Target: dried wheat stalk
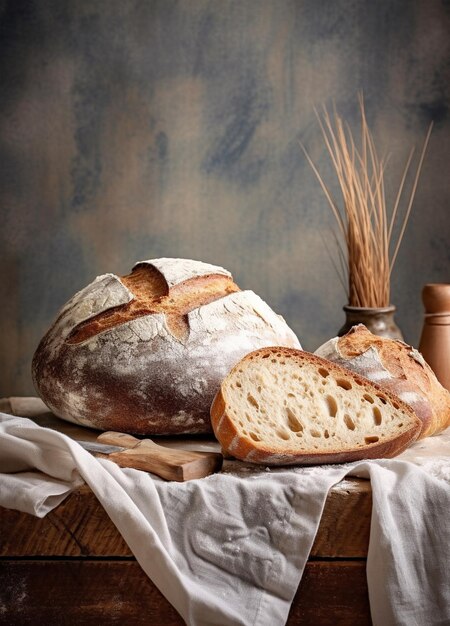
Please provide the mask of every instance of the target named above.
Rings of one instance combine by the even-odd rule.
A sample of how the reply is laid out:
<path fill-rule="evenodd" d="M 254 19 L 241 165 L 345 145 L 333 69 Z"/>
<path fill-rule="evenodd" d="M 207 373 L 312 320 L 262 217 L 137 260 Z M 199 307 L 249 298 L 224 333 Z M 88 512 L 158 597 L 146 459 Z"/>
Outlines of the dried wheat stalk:
<path fill-rule="evenodd" d="M 394 228 L 399 212 L 399 207 L 414 151 L 410 152 L 391 211 L 387 210 L 385 194 L 384 178 L 387 160 L 378 157 L 373 138 L 366 119 L 363 99 L 360 95 L 361 129 L 361 146 L 357 148 L 351 131 L 334 109 L 333 120 L 324 106 L 322 118 L 316 110 L 316 115 L 342 192 L 343 206 L 341 210 L 333 198 L 321 175 L 302 144 L 302 148 L 326 196 L 338 225 L 338 232 L 344 241 L 345 247 L 338 242 L 338 248 L 341 265 L 346 271 L 346 276 L 338 271 L 341 282 L 348 285 L 347 294 L 349 306 L 362 307 L 384 307 L 390 305 L 390 283 L 392 271 L 410 214 L 419 177 L 432 128 L 431 123 L 424 143 L 407 205 L 397 238 L 394 240 Z"/>

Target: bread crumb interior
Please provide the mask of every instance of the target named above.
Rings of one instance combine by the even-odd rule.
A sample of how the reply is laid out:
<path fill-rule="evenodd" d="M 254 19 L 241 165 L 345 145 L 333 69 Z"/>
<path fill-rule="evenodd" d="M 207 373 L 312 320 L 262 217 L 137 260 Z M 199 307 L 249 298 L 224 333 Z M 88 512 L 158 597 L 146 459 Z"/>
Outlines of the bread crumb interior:
<path fill-rule="evenodd" d="M 391 438 L 410 426 L 411 418 L 404 409 L 381 392 L 376 393 L 365 390 L 362 382 L 357 382 L 351 377 L 309 362 L 290 359 L 281 353 L 267 352 L 262 356 L 258 353 L 235 369 L 226 381 L 224 388 L 226 411 L 239 433 L 253 442 L 261 442 L 261 447 L 302 452 L 310 451 L 314 452 L 352 449 L 377 443 Z"/>

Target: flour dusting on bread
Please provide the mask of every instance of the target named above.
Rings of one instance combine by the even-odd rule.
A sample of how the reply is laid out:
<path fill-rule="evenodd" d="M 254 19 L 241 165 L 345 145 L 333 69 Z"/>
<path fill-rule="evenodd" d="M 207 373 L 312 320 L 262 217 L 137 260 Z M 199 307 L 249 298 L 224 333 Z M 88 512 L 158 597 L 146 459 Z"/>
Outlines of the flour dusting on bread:
<path fill-rule="evenodd" d="M 121 278 L 109 273 L 99 277 L 73 297 L 62 310 L 55 323 L 40 343 L 33 360 L 33 380 L 40 396 L 56 414 L 65 419 L 101 429 L 147 434 L 170 434 L 211 432 L 209 408 L 222 379 L 240 358 L 256 348 L 272 345 L 300 347 L 298 339 L 282 318 L 251 291 L 241 291 L 233 281 L 230 273 L 220 267 L 184 259 L 156 259 L 138 263 L 130 275 Z"/>

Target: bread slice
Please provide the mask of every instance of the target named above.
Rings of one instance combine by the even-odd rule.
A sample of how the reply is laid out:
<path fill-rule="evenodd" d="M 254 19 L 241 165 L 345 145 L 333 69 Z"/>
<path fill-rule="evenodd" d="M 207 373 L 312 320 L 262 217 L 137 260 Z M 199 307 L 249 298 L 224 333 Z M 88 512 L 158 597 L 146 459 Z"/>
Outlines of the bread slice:
<path fill-rule="evenodd" d="M 307 352 L 291 348 L 273 347 L 256 350 L 244 357 L 231 371 L 222 384 L 211 406 L 211 419 L 214 432 L 226 453 L 244 461 L 269 465 L 306 465 L 349 462 L 364 459 L 395 456 L 406 448 L 419 435 L 421 423 L 410 407 L 390 393 L 364 378 L 342 367 Z"/>

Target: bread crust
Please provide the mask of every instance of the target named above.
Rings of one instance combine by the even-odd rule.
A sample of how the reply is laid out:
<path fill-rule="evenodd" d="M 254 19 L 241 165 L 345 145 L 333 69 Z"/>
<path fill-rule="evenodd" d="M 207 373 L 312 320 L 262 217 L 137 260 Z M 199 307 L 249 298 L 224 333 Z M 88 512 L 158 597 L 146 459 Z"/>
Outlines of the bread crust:
<path fill-rule="evenodd" d="M 434 373 L 418 351 L 411 346 L 401 341 L 375 336 L 363 325 L 356 325 L 342 338 L 335 338 L 325 343 L 317 350 L 316 354 L 335 362 L 377 383 L 384 389 L 389 391 L 411 406 L 422 422 L 420 438 L 439 433 L 450 425 L 450 394 L 439 382 Z"/>
<path fill-rule="evenodd" d="M 420 421 L 410 407 L 388 391 L 362 377 L 335 364 L 306 351 L 290 348 L 276 347 L 257 350 L 245 356 L 231 371 L 228 378 L 232 376 L 250 360 L 268 353 L 281 354 L 294 359 L 299 363 L 306 362 L 314 364 L 317 368 L 324 367 L 332 374 L 349 377 L 358 385 L 375 394 L 379 394 L 389 402 L 402 408 L 411 418 L 411 427 L 394 438 L 345 451 L 335 449 L 320 453 L 312 452 L 301 452 L 289 446 L 289 441 L 276 448 L 272 446 L 268 447 L 262 442 L 256 443 L 240 433 L 231 415 L 227 413 L 226 390 L 225 392 L 226 381 L 223 382 L 211 406 L 211 421 L 214 433 L 226 453 L 243 461 L 274 466 L 283 465 L 309 465 L 351 462 L 366 459 L 394 457 L 408 447 L 418 436 L 421 426 Z"/>
<path fill-rule="evenodd" d="M 159 259 L 137 263 L 135 268 L 149 267 L 152 274 L 150 295 L 145 303 L 145 274 L 138 281 L 109 274 L 99 277 L 78 293 L 64 306 L 55 322 L 40 343 L 33 358 L 32 370 L 34 383 L 39 395 L 54 413 L 66 420 L 103 430 L 114 430 L 139 434 L 174 434 L 211 432 L 209 407 L 222 379 L 233 365 L 245 354 L 260 346 L 282 343 L 293 346 L 300 346 L 297 338 L 284 321 L 252 291 L 240 291 L 228 271 L 208 264 L 182 259 L 177 272 L 177 259 Z M 131 305 L 139 297 L 139 315 L 130 316 Z"/>

